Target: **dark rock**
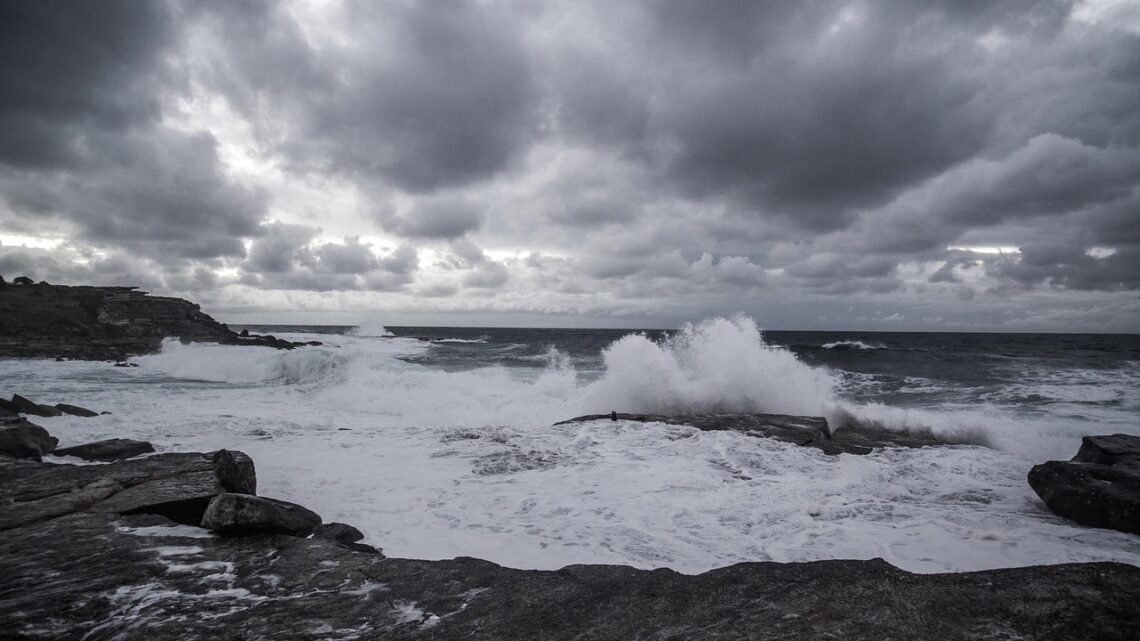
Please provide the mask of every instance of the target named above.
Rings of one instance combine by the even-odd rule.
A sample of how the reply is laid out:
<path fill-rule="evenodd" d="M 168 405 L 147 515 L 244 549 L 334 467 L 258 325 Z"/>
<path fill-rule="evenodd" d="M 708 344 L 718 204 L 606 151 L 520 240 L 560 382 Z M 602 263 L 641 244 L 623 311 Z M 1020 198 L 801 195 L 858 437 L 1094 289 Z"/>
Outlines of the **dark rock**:
<path fill-rule="evenodd" d="M 1121 462 L 1129 462 L 1140 464 L 1140 438 L 1133 436 L 1120 434 L 1108 435 L 1086 436 L 1082 438 L 1082 443 L 1073 461 L 1111 465 Z"/>
<path fill-rule="evenodd" d="M 62 412 L 62 413 L 82 417 L 94 417 L 99 415 L 99 413 L 83 407 L 62 403 L 57 403 L 54 407 Z"/>
<path fill-rule="evenodd" d="M 197 304 L 177 298 L 151 296 L 132 287 L 56 286 L 30 283 L 21 287 L 0 288 L 0 356 L 122 361 L 131 356 L 159 351 L 164 338 L 172 337 L 187 342 L 246 343 L 286 349 L 297 347 L 294 343 L 277 339 L 256 341 L 248 341 L 201 311 Z"/>
<path fill-rule="evenodd" d="M 1050 461 L 1033 467 L 1028 474 L 1028 483 L 1049 508 L 1058 515 L 1084 525 L 1118 530 L 1140 535 L 1140 436 L 1118 435 L 1085 437 L 1077 454 L 1071 461 Z"/>
<path fill-rule="evenodd" d="M 114 363 L 114 367 L 119 367 L 123 368 L 132 367 L 138 367 L 139 364 L 122 361 Z"/>
<path fill-rule="evenodd" d="M 382 555 L 382 551 L 368 544 L 358 543 L 364 538 L 364 534 L 354 527 L 347 524 L 334 522 L 321 525 L 313 535 L 314 538 L 331 540 L 335 541 L 342 547 L 359 552 Z"/>
<path fill-rule="evenodd" d="M 10 414 L 14 415 L 19 413 L 19 409 L 18 406 L 10 401 L 0 398 L 0 411 Z"/>
<path fill-rule="evenodd" d="M 435 561 L 388 559 L 350 552 L 332 541 L 277 535 L 257 537 L 201 537 L 157 517 L 82 513 L 6 531 L 0 551 L 0 617 L 12 638 L 192 640 L 203 639 L 317 640 L 321 639 L 546 640 L 715 639 L 719 640 L 818 639 L 873 640 L 892 639 L 1095 639 L 1106 641 L 1140 639 L 1140 619 L 1134 607 L 1140 597 L 1140 569 L 1124 564 L 1100 563 L 1028 567 L 956 574 L 910 574 L 880 561 L 841 560 L 806 563 L 742 563 L 697 575 L 615 566 L 572 566 L 556 571 L 517 570 L 470 558 Z"/>
<path fill-rule="evenodd" d="M 54 407 L 48 405 L 38 404 L 18 394 L 14 394 L 11 400 L 11 404 L 15 407 L 17 412 L 43 417 L 53 417 L 62 415 L 62 412 Z"/>
<path fill-rule="evenodd" d="M 99 441 L 80 445 L 55 449 L 53 454 L 59 456 L 72 456 L 91 461 L 114 461 L 154 452 L 154 448 L 149 442 L 117 438 Z"/>
<path fill-rule="evenodd" d="M 16 277 L 13 281 L 14 284 L 19 285 L 34 285 L 34 281 L 26 276 L 19 276 L 21 277 Z"/>
<path fill-rule="evenodd" d="M 14 458 L 40 461 L 42 456 L 52 451 L 59 442 L 43 428 L 33 424 L 21 418 L 12 419 L 6 418 L 4 423 L 0 425 L 0 453 Z"/>
<path fill-rule="evenodd" d="M 321 516 L 299 505 L 274 499 L 243 494 L 232 494 L 226 493 L 213 497 L 201 520 L 202 527 L 224 534 L 240 535 L 274 533 L 305 537 L 314 533 L 321 524 Z"/>
<path fill-rule="evenodd" d="M 243 329 L 238 335 L 243 338 L 249 337 L 250 333 L 249 333 L 248 329 Z"/>
<path fill-rule="evenodd" d="M 704 431 L 729 430 L 819 449 L 828 454 L 867 454 L 877 447 L 921 447 L 949 444 L 937 438 L 890 431 L 867 426 L 848 426 L 832 432 L 825 418 L 766 414 L 714 414 L 670 415 L 634 414 L 612 412 L 608 414 L 588 415 L 557 423 L 560 425 L 584 421 L 605 420 L 627 420 L 641 422 L 658 422 L 674 425 L 688 425 Z"/>
<path fill-rule="evenodd" d="M 0 465 L 0 531 L 79 511 L 110 513 L 144 513 L 159 514 L 181 523 L 198 525 L 211 498 L 221 493 L 255 491 L 249 484 L 255 477 L 252 460 L 242 453 L 223 450 L 215 453 L 169 453 L 99 465 L 33 464 L 21 465 Z"/>
<path fill-rule="evenodd" d="M 363 539 L 364 535 L 361 531 L 353 526 L 347 524 L 336 522 L 322 524 L 313 535 L 316 538 L 330 539 L 343 543 L 354 543 Z"/>

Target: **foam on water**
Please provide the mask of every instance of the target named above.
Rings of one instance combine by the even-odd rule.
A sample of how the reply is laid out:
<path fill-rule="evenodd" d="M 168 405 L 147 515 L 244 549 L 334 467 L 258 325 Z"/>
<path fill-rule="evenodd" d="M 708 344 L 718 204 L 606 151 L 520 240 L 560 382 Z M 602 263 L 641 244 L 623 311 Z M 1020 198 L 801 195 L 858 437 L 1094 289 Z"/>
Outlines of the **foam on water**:
<path fill-rule="evenodd" d="M 803 364 L 791 351 L 766 344 L 754 322 L 745 316 L 731 319 L 718 318 L 686 326 L 676 335 L 659 344 L 637 334 L 626 336 L 604 350 L 605 374 L 586 390 L 582 409 L 595 412 L 619 411 L 682 414 L 709 412 L 754 412 L 808 415 L 821 415 L 837 402 L 835 392 L 838 381 L 830 372 Z"/>
<path fill-rule="evenodd" d="M 906 408 L 843 399 L 844 380 L 827 369 L 808 366 L 789 351 L 767 344 L 752 321 L 738 318 L 699 322 L 660 344 L 638 335 L 624 337 L 605 350 L 603 373 L 587 381 L 557 349 L 544 354 L 545 369 L 490 367 L 446 372 L 408 361 L 433 347 L 424 341 L 371 335 L 317 336 L 328 344 L 285 353 L 256 347 L 166 344 L 161 354 L 134 359 L 141 367 L 122 369 L 99 363 L 0 360 L 0 378 L 9 388 L 49 402 L 65 401 L 115 412 L 110 416 L 36 419 L 68 445 L 111 437 L 150 439 L 160 451 L 207 451 L 224 447 L 245 451 L 257 461 L 260 493 L 305 504 L 330 521 L 352 522 L 389 555 L 431 559 L 470 555 L 521 568 L 556 568 L 569 563 L 622 563 L 697 572 L 739 561 L 882 557 L 906 569 L 925 572 L 1109 559 L 1140 565 L 1140 539 L 1120 533 L 1077 527 L 1047 512 L 1024 481 L 1027 469 L 1043 459 L 1070 456 L 1089 429 L 1138 433 L 1116 406 L 1088 406 L 1081 421 L 1061 414 L 1019 414 L 998 404 Z M 921 430 L 994 445 L 888 450 L 865 456 L 826 456 L 818 451 L 735 433 L 620 421 L 556 426 L 552 423 L 577 414 L 611 410 L 641 412 L 756 411 L 829 415 L 835 424 L 852 419 L 895 429 Z M 1073 395 L 1074 380 L 1057 378 L 1055 396 Z"/>

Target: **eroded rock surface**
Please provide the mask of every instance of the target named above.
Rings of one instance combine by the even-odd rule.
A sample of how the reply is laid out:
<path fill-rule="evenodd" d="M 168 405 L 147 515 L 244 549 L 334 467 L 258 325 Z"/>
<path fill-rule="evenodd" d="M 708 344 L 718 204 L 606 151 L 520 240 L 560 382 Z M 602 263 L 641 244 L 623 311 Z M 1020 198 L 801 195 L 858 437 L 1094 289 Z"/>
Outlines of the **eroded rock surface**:
<path fill-rule="evenodd" d="M 36 461 L 40 461 L 42 457 L 52 451 L 58 442 L 56 438 L 51 436 L 46 429 L 31 423 L 21 417 L 8 415 L 0 418 L 0 454 L 19 459 L 30 459 Z"/>
<path fill-rule="evenodd" d="M 321 517 L 314 512 L 294 503 L 246 494 L 222 493 L 211 500 L 201 520 L 201 527 L 223 534 L 238 535 L 261 534 L 283 534 L 306 537 L 314 533 L 322 523 Z"/>
<path fill-rule="evenodd" d="M 146 639 L 150 641 L 219 638 L 246 639 L 484 639 L 488 640 L 775 639 L 1135 639 L 1140 633 L 1135 604 L 1140 595 L 1140 568 L 1110 563 L 1049 566 L 961 574 L 917 575 L 899 570 L 880 560 L 739 564 L 690 577 L 668 570 L 645 571 L 622 566 L 572 566 L 556 571 L 523 571 L 469 558 L 440 561 L 393 559 L 347 550 L 329 540 L 286 536 L 218 537 L 153 516 L 119 517 L 107 514 L 75 514 L 7 531 L 0 555 L 0 617 L 10 638 Z"/>
<path fill-rule="evenodd" d="M 149 442 L 130 439 L 114 438 L 79 445 L 60 448 L 55 449 L 52 453 L 59 456 L 72 456 L 90 461 L 103 461 L 107 462 L 125 459 L 143 454 L 152 453 L 156 450 Z"/>
<path fill-rule="evenodd" d="M 1083 525 L 1114 529 L 1140 535 L 1140 437 L 1117 434 L 1084 437 L 1078 452 L 1071 461 L 1050 461 L 1033 467 L 1028 475 L 1028 483 L 1049 508 L 1059 515 Z"/>
<path fill-rule="evenodd" d="M 828 454 L 867 454 L 877 447 L 920 447 L 953 444 L 935 437 L 896 432 L 863 426 L 848 426 L 838 430 L 831 430 L 825 418 L 767 414 L 740 414 L 714 413 L 683 415 L 671 415 L 613 413 L 582 416 L 558 423 L 563 424 L 587 421 L 614 420 L 625 420 L 643 422 L 657 422 L 674 425 L 688 425 L 705 431 L 729 430 L 819 449 Z"/>
<path fill-rule="evenodd" d="M 0 356 L 61 358 L 95 360 L 123 360 L 130 356 L 159 351 L 163 338 L 174 337 L 187 342 L 214 342 L 226 344 L 260 345 L 290 350 L 300 344 L 267 336 L 250 335 L 244 338 L 201 311 L 199 305 L 179 298 L 151 296 L 133 287 L 62 286 L 41 283 L 0 287 Z"/>

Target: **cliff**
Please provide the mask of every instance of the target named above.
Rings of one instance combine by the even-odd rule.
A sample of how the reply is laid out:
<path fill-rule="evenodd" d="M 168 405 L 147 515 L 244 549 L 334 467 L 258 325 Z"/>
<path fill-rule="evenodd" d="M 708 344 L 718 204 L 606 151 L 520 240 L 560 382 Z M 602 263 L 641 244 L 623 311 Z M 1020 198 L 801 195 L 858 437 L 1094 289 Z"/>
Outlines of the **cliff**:
<path fill-rule="evenodd" d="M 250 344 L 289 349 L 299 345 L 269 336 L 241 336 L 201 311 L 199 305 L 179 298 L 151 296 L 133 287 L 64 286 L 17 279 L 16 283 L 0 282 L 0 357 L 54 357 L 89 360 L 121 360 L 130 356 L 155 352 L 160 348 L 163 339 L 171 337 L 187 342 L 215 342 L 225 344 Z"/>

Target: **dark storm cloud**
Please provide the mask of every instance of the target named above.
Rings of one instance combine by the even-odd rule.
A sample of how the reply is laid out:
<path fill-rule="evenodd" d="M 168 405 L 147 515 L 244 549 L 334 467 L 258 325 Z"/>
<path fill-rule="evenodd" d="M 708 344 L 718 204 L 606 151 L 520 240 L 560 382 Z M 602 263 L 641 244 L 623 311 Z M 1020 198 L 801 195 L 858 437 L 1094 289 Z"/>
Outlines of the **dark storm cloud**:
<path fill-rule="evenodd" d="M 349 237 L 340 242 L 314 242 L 321 230 L 313 227 L 275 222 L 264 225 L 257 238 L 251 243 L 246 260 L 242 265 L 245 284 L 265 289 L 300 289 L 316 291 L 335 291 L 368 289 L 378 291 L 394 291 L 410 283 L 418 267 L 418 256 L 414 247 L 403 245 L 379 256 L 369 244 L 361 243 L 359 237 Z"/>
<path fill-rule="evenodd" d="M 244 253 L 241 237 L 255 234 L 265 206 L 260 190 L 243 187 L 223 174 L 213 136 L 207 132 L 187 133 L 162 124 L 163 102 L 167 93 L 181 91 L 183 78 L 176 65 L 165 61 L 177 34 L 165 3 L 106 2 L 69 5 L 54 3 L 5 3 L 0 18 L 0 131 L 0 192 L 17 215 L 70 221 L 85 240 L 112 247 L 120 246 L 167 263 Z"/>
<path fill-rule="evenodd" d="M 302 28 L 285 6 L 259 5 L 250 20 L 230 19 L 229 12 L 249 13 L 249 8 L 226 8 L 207 22 L 221 34 L 218 55 L 208 61 L 213 80 L 249 118 L 263 119 L 263 135 L 301 171 L 316 170 L 341 173 L 369 181 L 377 180 L 415 193 L 487 178 L 504 168 L 515 152 L 527 144 L 536 124 L 538 94 L 514 14 L 507 9 L 470 2 L 349 2 L 345 13 L 348 47 L 315 47 L 304 36 Z"/>

